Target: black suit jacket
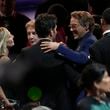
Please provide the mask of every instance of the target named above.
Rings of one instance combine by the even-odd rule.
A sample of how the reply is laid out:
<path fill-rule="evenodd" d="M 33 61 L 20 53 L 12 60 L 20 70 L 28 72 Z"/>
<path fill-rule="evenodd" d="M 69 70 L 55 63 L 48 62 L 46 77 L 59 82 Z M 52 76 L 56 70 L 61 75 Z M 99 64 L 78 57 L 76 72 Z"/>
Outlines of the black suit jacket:
<path fill-rule="evenodd" d="M 40 88 L 41 92 L 42 90 L 41 104 L 46 105 L 51 105 L 52 101 L 54 101 L 55 105 L 55 107 L 62 106 L 62 107 L 57 108 L 59 109 L 59 108 L 63 110 L 71 110 L 69 97 L 67 96 L 68 92 L 66 87 L 67 75 L 67 74 L 71 76 L 70 77 L 74 79 L 78 76 L 77 75 L 72 69 L 60 56 L 53 52 L 43 53 L 43 52 L 40 48 L 40 42 L 30 48 L 28 48 L 21 52 L 21 53 L 11 65 L 7 69 L 7 74 L 5 77 L 6 81 L 8 81 L 8 83 L 16 85 L 16 89 L 18 92 L 17 96 L 21 95 L 20 96 L 18 99 L 21 97 L 22 99 L 19 100 L 23 100 L 27 101 L 29 99 L 27 96 L 28 89 L 32 87 L 32 86 Z M 54 108 L 53 105 L 49 107 L 51 107 Z M 12 76 L 11 78 L 9 77 Z M 56 105 L 57 103 L 57 106 Z"/>
<path fill-rule="evenodd" d="M 90 55 L 92 60 L 103 64 L 107 66 L 110 73 L 110 33 L 108 33 L 104 35 L 103 38 L 102 38 L 99 40 L 94 44 L 93 45 L 92 47 L 91 45 L 90 51 Z"/>

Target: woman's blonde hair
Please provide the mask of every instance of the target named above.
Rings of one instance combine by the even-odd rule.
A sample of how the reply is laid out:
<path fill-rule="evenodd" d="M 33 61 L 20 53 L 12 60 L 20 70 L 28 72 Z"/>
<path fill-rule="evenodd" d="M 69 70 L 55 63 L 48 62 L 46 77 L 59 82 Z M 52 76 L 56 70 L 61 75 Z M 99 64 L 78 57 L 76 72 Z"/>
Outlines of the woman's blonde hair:
<path fill-rule="evenodd" d="M 8 50 L 7 47 L 7 40 L 9 35 L 9 31 L 4 27 L 0 27 L 0 56 L 5 55 L 7 55 Z"/>

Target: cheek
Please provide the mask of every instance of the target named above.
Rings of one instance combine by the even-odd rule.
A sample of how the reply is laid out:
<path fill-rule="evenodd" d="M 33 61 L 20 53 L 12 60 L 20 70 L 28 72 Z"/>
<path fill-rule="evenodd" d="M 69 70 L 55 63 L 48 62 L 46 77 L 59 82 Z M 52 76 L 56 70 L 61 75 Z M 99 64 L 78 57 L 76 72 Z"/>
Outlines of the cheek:
<path fill-rule="evenodd" d="M 28 40 L 30 39 L 30 35 L 27 36 Z"/>
<path fill-rule="evenodd" d="M 54 30 L 52 34 L 52 36 L 56 36 L 57 32 L 57 30 Z"/>
<path fill-rule="evenodd" d="M 33 38 L 34 39 L 38 39 L 38 36 L 34 35 Z"/>
<path fill-rule="evenodd" d="M 78 34 L 78 32 L 77 28 L 71 28 L 71 32 L 74 34 Z"/>
<path fill-rule="evenodd" d="M 13 45 L 14 43 L 14 41 L 11 37 L 9 40 L 8 38 L 7 44 L 9 45 Z"/>
<path fill-rule="evenodd" d="M 106 92 L 109 88 L 110 90 L 110 81 L 106 80 L 108 81 L 104 81 L 104 82 L 100 84 L 100 88 L 104 89 Z"/>

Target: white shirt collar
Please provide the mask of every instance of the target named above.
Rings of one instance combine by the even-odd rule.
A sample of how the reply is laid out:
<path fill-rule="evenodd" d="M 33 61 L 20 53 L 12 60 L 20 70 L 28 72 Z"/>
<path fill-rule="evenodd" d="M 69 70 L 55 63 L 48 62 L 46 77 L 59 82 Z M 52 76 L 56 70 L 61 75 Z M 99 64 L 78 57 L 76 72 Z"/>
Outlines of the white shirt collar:
<path fill-rule="evenodd" d="M 104 35 L 110 32 L 110 28 L 109 30 L 104 31 L 103 34 Z"/>

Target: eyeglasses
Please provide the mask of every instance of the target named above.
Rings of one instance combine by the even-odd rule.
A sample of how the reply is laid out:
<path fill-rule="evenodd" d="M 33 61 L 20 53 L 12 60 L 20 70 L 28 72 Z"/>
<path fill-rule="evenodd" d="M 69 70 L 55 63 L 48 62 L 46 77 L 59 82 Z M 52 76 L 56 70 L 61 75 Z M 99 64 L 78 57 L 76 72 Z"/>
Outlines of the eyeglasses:
<path fill-rule="evenodd" d="M 76 28 L 80 26 L 80 24 L 70 24 L 69 27 L 72 28 Z"/>

